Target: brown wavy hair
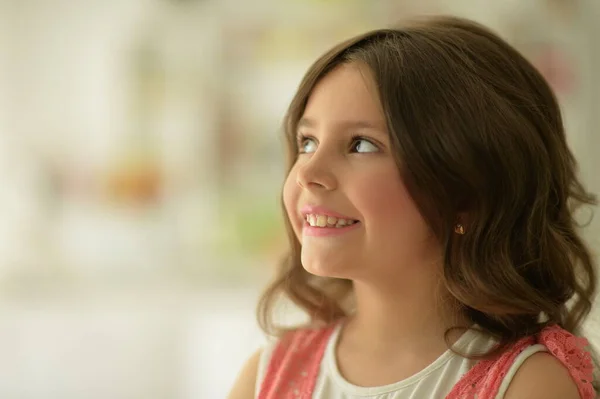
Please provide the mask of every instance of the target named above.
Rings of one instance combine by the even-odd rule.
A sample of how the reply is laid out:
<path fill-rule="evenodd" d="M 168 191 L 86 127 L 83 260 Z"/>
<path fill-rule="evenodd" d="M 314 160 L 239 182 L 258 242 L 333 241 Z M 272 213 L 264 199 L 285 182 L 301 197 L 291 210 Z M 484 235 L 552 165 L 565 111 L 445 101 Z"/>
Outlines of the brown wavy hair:
<path fill-rule="evenodd" d="M 297 152 L 296 129 L 312 90 L 322 78 L 340 64 L 355 63 L 368 67 L 376 83 L 401 176 L 417 206 L 445 251 L 442 279 L 446 289 L 462 306 L 470 320 L 499 341 L 498 351 L 524 336 L 537 333 L 547 324 L 556 323 L 575 334 L 590 311 L 596 288 L 596 276 L 590 252 L 579 234 L 574 211 L 581 205 L 595 205 L 595 197 L 586 191 L 578 178 L 576 161 L 568 146 L 558 103 L 549 85 L 531 63 L 506 42 L 485 27 L 471 21 L 454 17 L 438 16 L 413 21 L 398 28 L 371 31 L 337 45 L 314 63 L 304 77 L 285 117 L 285 135 L 288 153 L 288 172 L 294 163 Z M 309 315 L 311 322 L 332 323 L 348 314 L 348 301 L 352 296 L 352 282 L 345 280 L 313 276 L 303 269 L 300 259 L 300 246 L 284 210 L 290 248 L 274 280 L 263 294 L 258 307 L 258 322 L 266 333 L 278 335 L 286 329 L 274 323 L 274 306 L 281 295 L 285 295 Z M 452 234 L 458 216 L 467 213 L 464 235 Z"/>

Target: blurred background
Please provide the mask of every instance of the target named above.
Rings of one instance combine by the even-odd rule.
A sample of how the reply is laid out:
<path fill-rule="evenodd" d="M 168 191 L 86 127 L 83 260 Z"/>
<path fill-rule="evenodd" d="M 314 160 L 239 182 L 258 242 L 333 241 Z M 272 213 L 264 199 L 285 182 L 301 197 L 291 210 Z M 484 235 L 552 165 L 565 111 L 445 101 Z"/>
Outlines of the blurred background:
<path fill-rule="evenodd" d="M 600 1 L 589 0 L 225 0 L 0 0 L 0 397 L 26 399 L 115 398 L 180 399 L 225 397 L 243 361 L 265 341 L 254 320 L 255 303 L 285 246 L 277 196 L 284 176 L 280 126 L 284 111 L 308 65 L 339 40 L 372 28 L 386 26 L 410 15 L 443 12 L 473 18 L 497 30 L 534 62 L 554 87 L 564 109 L 569 142 L 579 161 L 583 178 L 591 190 L 600 193 L 600 137 L 600 81 L 594 73 L 600 69 Z M 588 326 L 590 337 L 600 344 L 600 320 L 598 308 Z M 591 245 L 598 250 L 598 218 L 584 231 Z"/>

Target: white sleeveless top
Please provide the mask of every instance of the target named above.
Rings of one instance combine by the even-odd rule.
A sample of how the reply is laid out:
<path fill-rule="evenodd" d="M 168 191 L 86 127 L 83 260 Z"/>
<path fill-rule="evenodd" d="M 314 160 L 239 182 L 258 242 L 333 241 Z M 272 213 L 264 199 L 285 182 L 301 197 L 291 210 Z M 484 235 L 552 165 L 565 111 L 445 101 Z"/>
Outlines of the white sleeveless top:
<path fill-rule="evenodd" d="M 341 322 L 336 328 L 329 339 L 321 364 L 319 373 L 313 394 L 313 399 L 421 399 L 425 398 L 438 399 L 444 399 L 460 379 L 476 362 L 462 357 L 448 350 L 432 363 L 422 370 L 410 377 L 398 382 L 383 386 L 369 387 L 358 386 L 350 383 L 342 376 L 338 368 L 335 356 L 335 351 L 342 324 Z M 491 348 L 494 343 L 492 339 L 472 330 L 468 330 L 456 341 L 454 348 L 467 353 L 481 353 Z M 502 399 L 510 383 L 516 372 L 526 359 L 537 352 L 546 351 L 546 347 L 538 343 L 529 347 L 518 355 L 502 383 L 496 399 Z M 276 341 L 268 344 L 262 351 L 258 368 L 255 398 L 257 398 L 273 351 L 278 342 Z"/>

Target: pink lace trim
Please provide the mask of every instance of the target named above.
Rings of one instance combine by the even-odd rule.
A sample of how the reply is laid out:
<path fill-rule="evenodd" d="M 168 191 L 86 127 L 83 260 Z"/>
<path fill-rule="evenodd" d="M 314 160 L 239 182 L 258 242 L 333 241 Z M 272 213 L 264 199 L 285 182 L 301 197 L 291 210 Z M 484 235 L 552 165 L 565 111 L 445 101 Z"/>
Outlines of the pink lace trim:
<path fill-rule="evenodd" d="M 451 392 L 446 397 L 446 399 L 491 399 L 495 398 L 504 377 L 517 356 L 526 348 L 534 343 L 534 339 L 530 336 L 519 341 L 508 351 L 495 360 L 484 360 L 480 361 L 456 383 Z"/>
<path fill-rule="evenodd" d="M 595 399 L 595 391 L 592 385 L 593 373 L 593 367 L 590 354 L 584 348 L 590 343 L 584 338 L 577 337 L 555 324 L 544 329 L 535 337 L 526 337 L 519 341 L 508 351 L 495 360 L 487 360 L 478 362 L 455 386 L 446 399 L 494 399 L 505 376 L 517 356 L 524 350 L 532 344 L 539 343 L 547 347 L 551 354 L 565 365 L 576 384 L 582 399 Z"/>
<path fill-rule="evenodd" d="M 325 351 L 329 337 L 334 330 L 335 325 L 320 329 L 303 329 L 294 331 L 284 336 L 274 350 L 264 379 L 262 383 L 258 399 L 311 399 L 319 372 L 321 361 Z"/>

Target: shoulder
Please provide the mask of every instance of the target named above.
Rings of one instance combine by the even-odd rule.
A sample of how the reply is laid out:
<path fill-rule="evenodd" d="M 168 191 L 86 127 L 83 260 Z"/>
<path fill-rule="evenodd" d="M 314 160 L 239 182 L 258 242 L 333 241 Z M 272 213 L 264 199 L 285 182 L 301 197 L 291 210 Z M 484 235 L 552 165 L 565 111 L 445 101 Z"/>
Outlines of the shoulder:
<path fill-rule="evenodd" d="M 255 391 L 258 368 L 262 352 L 262 349 L 259 349 L 247 360 L 239 373 L 232 389 L 227 399 L 253 399 L 255 396 Z"/>
<path fill-rule="evenodd" d="M 278 366 L 287 353 L 291 350 L 295 352 L 307 343 L 317 330 L 309 328 L 297 328 L 286 331 L 277 337 L 272 337 L 268 340 L 267 344 L 250 356 L 241 369 L 227 399 L 252 399 L 256 397 L 261 384 L 266 376 L 269 366 L 272 360 Z"/>
<path fill-rule="evenodd" d="M 503 399 L 518 399 L 522 398 L 539 399 L 578 399 L 580 398 L 577 386 L 566 367 L 557 359 L 549 353 L 543 352 L 538 352 L 527 358 L 519 368 L 511 382 Z"/>

